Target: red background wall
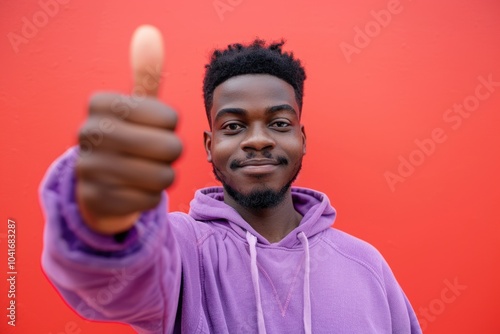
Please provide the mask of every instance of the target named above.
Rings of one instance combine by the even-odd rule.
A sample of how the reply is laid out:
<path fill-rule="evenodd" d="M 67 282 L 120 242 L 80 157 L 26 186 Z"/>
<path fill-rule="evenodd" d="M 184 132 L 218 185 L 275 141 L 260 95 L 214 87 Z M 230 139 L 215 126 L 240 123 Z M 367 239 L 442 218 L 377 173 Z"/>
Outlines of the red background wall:
<path fill-rule="evenodd" d="M 426 333 L 500 333 L 498 314 L 500 307 L 500 212 L 494 207 L 500 197 L 500 137 L 500 3 L 496 0 L 415 1 L 405 0 L 274 1 L 256 0 L 149 1 L 142 2 L 46 0 L 0 3 L 0 110 L 1 138 L 0 307 L 0 333 L 132 333 L 126 326 L 86 322 L 65 305 L 45 278 L 40 267 L 43 221 L 36 189 L 49 164 L 75 142 L 77 130 L 84 118 L 87 98 L 95 90 L 129 91 L 131 84 L 128 55 L 129 39 L 136 26 L 149 22 L 163 31 L 166 47 L 165 79 L 159 97 L 177 108 L 181 117 L 178 132 L 185 144 L 184 155 L 176 165 L 178 177 L 171 190 L 171 210 L 186 210 L 195 189 L 215 183 L 202 146 L 202 131 L 207 128 L 201 97 L 202 72 L 210 50 L 237 41 L 248 41 L 257 36 L 268 39 L 287 38 L 286 48 L 302 59 L 308 72 L 303 118 L 308 136 L 308 152 L 297 184 L 325 191 L 338 211 L 336 226 L 375 245 L 385 256 L 412 303 Z M 17 327 L 6 326 L 7 218 L 17 221 Z M 461 115 L 449 108 L 465 103 L 465 108 Z M 477 88 L 490 77 L 494 84 Z"/>

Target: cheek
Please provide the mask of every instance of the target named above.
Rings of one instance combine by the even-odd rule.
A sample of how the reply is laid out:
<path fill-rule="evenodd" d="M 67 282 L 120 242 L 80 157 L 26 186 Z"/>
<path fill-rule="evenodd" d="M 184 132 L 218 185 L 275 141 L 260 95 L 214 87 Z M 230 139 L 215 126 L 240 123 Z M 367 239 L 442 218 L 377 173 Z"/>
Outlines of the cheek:
<path fill-rule="evenodd" d="M 286 150 L 291 158 L 296 160 L 302 158 L 304 154 L 304 146 L 301 140 L 293 140 L 295 141 L 289 143 L 289 145 L 287 145 Z"/>
<path fill-rule="evenodd" d="M 221 165 L 225 165 L 228 161 L 230 159 L 231 155 L 235 150 L 234 145 L 226 141 L 215 141 L 213 146 L 212 147 L 212 159 L 214 163 L 220 166 Z"/>

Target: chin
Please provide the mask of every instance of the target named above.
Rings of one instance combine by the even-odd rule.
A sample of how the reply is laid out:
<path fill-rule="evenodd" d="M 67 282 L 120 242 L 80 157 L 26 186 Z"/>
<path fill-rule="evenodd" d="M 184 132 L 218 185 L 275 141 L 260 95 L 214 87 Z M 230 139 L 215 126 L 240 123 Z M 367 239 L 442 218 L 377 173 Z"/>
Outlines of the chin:
<path fill-rule="evenodd" d="M 224 188 L 228 195 L 236 202 L 240 205 L 247 208 L 252 209 L 263 209 L 275 207 L 281 203 L 285 198 L 286 194 L 289 189 L 291 184 L 287 184 L 280 189 L 275 190 L 265 185 L 255 187 L 247 193 L 243 193 L 227 184 L 223 183 Z"/>

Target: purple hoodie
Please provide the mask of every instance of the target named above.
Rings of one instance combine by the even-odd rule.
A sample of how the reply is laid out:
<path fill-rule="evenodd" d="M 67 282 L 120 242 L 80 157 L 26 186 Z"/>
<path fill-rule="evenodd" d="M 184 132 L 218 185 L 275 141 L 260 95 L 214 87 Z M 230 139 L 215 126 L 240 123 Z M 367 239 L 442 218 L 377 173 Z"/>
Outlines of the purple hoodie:
<path fill-rule="evenodd" d="M 335 218 L 335 212 L 325 194 L 302 188 L 291 188 L 296 210 L 304 216 L 300 225 L 279 242 L 271 244 L 254 230 L 235 210 L 223 202 L 223 193 L 220 187 L 202 189 L 196 192 L 189 214 L 166 212 L 166 195 L 158 207 L 142 214 L 134 228 L 123 239 L 95 234 L 83 224 L 74 195 L 75 176 L 74 171 L 78 150 L 73 148 L 51 166 L 41 187 L 41 196 L 46 218 L 42 264 L 47 275 L 66 301 L 84 318 L 129 323 L 140 333 L 301 333 L 385 333 L 422 333 L 411 306 L 384 259 L 374 247 L 331 226 Z"/>

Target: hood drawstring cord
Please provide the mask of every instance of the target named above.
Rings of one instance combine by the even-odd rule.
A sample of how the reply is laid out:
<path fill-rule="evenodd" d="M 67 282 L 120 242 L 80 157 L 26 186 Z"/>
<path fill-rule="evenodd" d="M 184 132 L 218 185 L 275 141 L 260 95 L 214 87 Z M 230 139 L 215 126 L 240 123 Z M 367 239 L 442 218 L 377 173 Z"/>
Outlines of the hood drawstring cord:
<path fill-rule="evenodd" d="M 307 237 L 304 232 L 300 232 L 297 237 L 301 242 L 304 248 L 305 254 L 305 259 L 304 282 L 304 290 L 303 294 L 304 302 L 303 318 L 305 333 L 310 334 L 312 333 L 311 326 L 312 328 L 311 321 L 311 312 L 310 289 L 310 264 L 309 245 Z"/>
<path fill-rule="evenodd" d="M 249 244 L 251 260 L 251 275 L 255 293 L 257 309 L 258 327 L 258 334 L 266 334 L 266 330 L 265 325 L 263 313 L 261 300 L 259 280 L 257 261 L 256 246 L 257 238 L 249 232 L 247 230 L 246 234 L 246 238 Z"/>
<path fill-rule="evenodd" d="M 256 248 L 257 238 L 248 231 L 246 233 L 246 238 L 249 244 L 251 263 L 251 271 L 252 281 L 254 288 L 257 308 L 258 330 L 258 334 L 266 334 L 266 331 L 260 293 L 259 276 L 258 272 Z M 305 253 L 304 284 L 303 298 L 304 302 L 303 319 L 305 334 L 312 334 L 311 317 L 310 286 L 310 260 L 308 239 L 304 232 L 300 232 L 297 236 L 303 246 Z"/>

